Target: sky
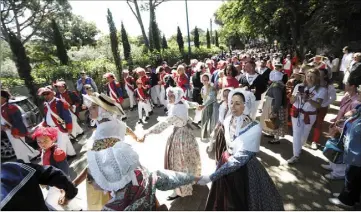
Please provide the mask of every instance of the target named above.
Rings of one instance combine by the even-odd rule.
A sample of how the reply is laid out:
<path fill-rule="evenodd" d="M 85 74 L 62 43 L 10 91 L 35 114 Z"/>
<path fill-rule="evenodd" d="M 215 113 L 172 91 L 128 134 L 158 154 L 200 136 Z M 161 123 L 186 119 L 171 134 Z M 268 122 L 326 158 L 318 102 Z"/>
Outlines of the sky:
<path fill-rule="evenodd" d="M 74 14 L 82 16 L 87 21 L 94 22 L 99 30 L 103 33 L 109 33 L 109 30 L 106 17 L 107 13 L 107 7 L 111 10 L 117 29 L 120 30 L 121 21 L 123 21 L 125 28 L 130 36 L 136 36 L 141 35 L 141 29 L 136 19 L 125 0 L 111 1 L 79 1 L 69 0 L 71 7 Z M 162 33 L 164 33 L 167 38 L 177 33 L 178 24 L 182 32 L 183 36 L 187 36 L 187 25 L 186 18 L 185 1 L 181 0 L 171 0 L 163 3 L 156 8 L 156 18 L 158 26 Z M 190 32 L 196 26 L 206 31 L 207 28 L 210 28 L 210 19 L 214 20 L 213 14 L 221 5 L 224 2 L 220 0 L 214 1 L 202 1 L 188 0 L 188 12 Z M 146 32 L 148 32 L 149 20 L 149 12 L 141 12 L 144 25 Z M 219 27 L 213 21 L 212 27 L 213 31 Z M 138 0 L 138 2 L 148 2 L 148 0 Z"/>

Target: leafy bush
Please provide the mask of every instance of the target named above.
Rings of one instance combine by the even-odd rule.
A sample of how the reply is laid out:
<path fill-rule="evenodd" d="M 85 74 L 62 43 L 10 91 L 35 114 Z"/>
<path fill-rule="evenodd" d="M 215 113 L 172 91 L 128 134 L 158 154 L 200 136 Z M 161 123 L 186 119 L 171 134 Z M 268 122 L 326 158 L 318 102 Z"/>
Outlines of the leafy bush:
<path fill-rule="evenodd" d="M 6 58 L 3 62 L 2 60 L 1 69 L 1 77 L 6 78 L 18 78 L 19 76 L 18 74 L 16 65 L 12 59 L 8 58 Z"/>

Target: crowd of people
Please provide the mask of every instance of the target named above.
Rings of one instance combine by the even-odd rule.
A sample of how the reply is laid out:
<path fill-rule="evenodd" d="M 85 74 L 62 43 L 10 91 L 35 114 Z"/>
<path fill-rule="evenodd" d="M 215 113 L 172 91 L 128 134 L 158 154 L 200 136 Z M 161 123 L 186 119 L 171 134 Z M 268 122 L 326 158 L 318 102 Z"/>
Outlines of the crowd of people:
<path fill-rule="evenodd" d="M 77 91 L 69 91 L 64 80 L 57 80 L 53 85 L 40 88 L 37 93 L 44 98 L 44 120 L 31 134 L 32 139 L 36 140 L 41 150 L 42 168 L 29 162 L 40 153 L 25 143 L 23 138 L 30 134 L 24 124 L 18 106 L 7 103 L 11 97 L 8 91 L 1 90 L 2 118 L 2 128 L 7 134 L 13 146 L 19 162 L 2 163 L 2 190 L 1 209 L 21 210 L 28 200 L 20 198 L 32 184 L 43 184 L 57 187 L 63 191 L 59 204 L 65 204 L 76 195 L 78 185 L 86 180 L 88 210 L 153 210 L 161 208 L 155 196 L 156 189 L 174 191 L 167 199 L 172 200 L 193 194 L 193 184 L 205 185 L 212 183 L 205 210 L 284 210 L 282 198 L 268 173 L 256 157 L 260 149 L 262 134 L 270 138 L 269 143 L 276 146 L 292 128 L 293 156 L 287 161 L 290 165 L 301 162 L 302 148 L 308 140 L 315 151 L 321 147 L 322 124 L 330 106 L 336 99 L 336 90 L 332 81 L 338 82 L 337 88 L 343 95 L 338 113 L 327 133 L 330 137 L 322 151 L 330 161 L 321 167 L 332 172 L 324 176 L 330 180 L 345 179 L 345 184 L 342 192 L 329 199 L 332 203 L 350 208 L 360 202 L 361 180 L 361 53 L 351 53 L 345 46 L 342 60 L 308 53 L 303 62 L 289 53 L 263 49 L 252 49 L 234 54 L 219 55 L 199 61 L 193 58 L 188 65 L 181 61 L 171 67 L 165 61 L 158 67 L 147 66 L 123 71 L 122 85 L 113 73 L 105 73 L 104 93 L 99 93 L 96 83 L 82 71 L 76 87 Z M 174 130 L 167 140 L 164 161 L 164 170 L 150 172 L 140 164 L 138 155 L 124 136 L 129 135 L 137 142 L 145 142 L 149 134 L 159 134 L 172 125 Z M 71 141 L 85 132 L 78 123 L 80 110 L 87 110 L 88 124 L 95 130 L 87 143 L 92 144 L 87 154 L 88 165 L 72 183 L 70 180 L 68 158 L 77 155 Z M 123 121 L 128 118 L 122 106 L 125 97 L 129 97 L 130 111 L 138 110 L 138 124 L 145 123 L 152 118 L 154 108 L 162 108 L 167 118 L 150 128 L 140 138 Z M 212 173 L 202 175 L 199 147 L 192 128 L 197 126 L 201 132 L 201 139 L 209 143 L 207 151 L 214 152 L 217 169 Z M 189 110 L 195 110 L 195 117 L 190 117 Z M 43 210 L 46 203 L 42 202 L 38 209 Z M 255 120 L 261 111 L 260 121 Z"/>

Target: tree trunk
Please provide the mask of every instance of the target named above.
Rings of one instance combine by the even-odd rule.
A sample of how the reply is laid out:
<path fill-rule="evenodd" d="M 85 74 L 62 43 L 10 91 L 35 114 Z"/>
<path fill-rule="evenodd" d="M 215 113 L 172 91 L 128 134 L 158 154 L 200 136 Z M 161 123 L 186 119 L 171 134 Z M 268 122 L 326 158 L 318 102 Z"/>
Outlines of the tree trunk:
<path fill-rule="evenodd" d="M 10 31 L 8 32 L 9 44 L 14 57 L 18 72 L 20 79 L 24 80 L 25 84 L 29 91 L 36 105 L 41 105 L 41 103 L 37 97 L 37 88 L 31 75 L 31 68 L 29 59 L 26 54 L 25 48 L 22 43 L 13 32 Z"/>
<path fill-rule="evenodd" d="M 134 0 L 134 3 L 137 16 L 137 20 L 141 28 L 142 34 L 146 47 L 149 49 L 149 41 L 145 31 L 143 23 L 140 12 L 138 2 L 137 4 L 137 0 Z"/>

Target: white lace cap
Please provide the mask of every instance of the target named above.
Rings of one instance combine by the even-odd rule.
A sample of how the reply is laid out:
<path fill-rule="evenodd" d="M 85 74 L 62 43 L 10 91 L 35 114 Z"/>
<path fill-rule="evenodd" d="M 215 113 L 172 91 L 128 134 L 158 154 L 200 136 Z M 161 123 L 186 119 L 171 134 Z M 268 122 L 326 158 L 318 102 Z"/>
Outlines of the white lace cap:
<path fill-rule="evenodd" d="M 138 154 L 134 150 L 131 145 L 123 142 L 118 142 L 112 147 L 104 150 L 98 151 L 89 151 L 87 155 L 89 167 L 88 167 L 91 174 L 95 181 L 100 187 L 106 191 L 117 191 L 121 189 L 131 181 L 134 185 L 138 185 L 138 184 L 134 170 L 140 166 Z"/>
<path fill-rule="evenodd" d="M 253 109 L 251 108 L 255 106 L 255 102 L 256 100 L 255 95 L 251 92 L 250 91 L 246 91 L 245 88 L 237 88 L 235 89 L 229 93 L 228 98 L 228 104 L 230 111 L 231 109 L 231 102 L 233 95 L 237 94 L 235 93 L 239 93 L 243 94 L 243 95 L 245 99 L 245 108 L 243 112 L 244 115 L 249 115 Z"/>

